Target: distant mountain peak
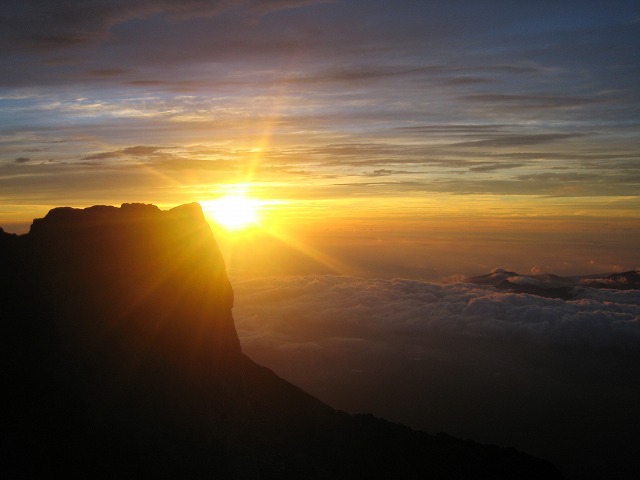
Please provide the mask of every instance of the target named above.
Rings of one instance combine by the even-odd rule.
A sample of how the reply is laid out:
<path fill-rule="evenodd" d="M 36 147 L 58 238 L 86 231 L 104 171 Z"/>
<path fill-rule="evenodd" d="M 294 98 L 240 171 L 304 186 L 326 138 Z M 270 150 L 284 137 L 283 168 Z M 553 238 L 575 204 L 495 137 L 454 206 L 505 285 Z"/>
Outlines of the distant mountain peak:
<path fill-rule="evenodd" d="M 488 274 L 465 278 L 465 282 L 481 285 L 493 286 L 498 289 L 510 291 L 514 293 L 525 293 L 538 296 L 571 300 L 581 288 L 602 288 L 622 290 L 640 289 L 640 272 L 636 271 L 572 276 L 566 277 L 548 273 L 543 274 L 523 275 L 497 267 Z"/>

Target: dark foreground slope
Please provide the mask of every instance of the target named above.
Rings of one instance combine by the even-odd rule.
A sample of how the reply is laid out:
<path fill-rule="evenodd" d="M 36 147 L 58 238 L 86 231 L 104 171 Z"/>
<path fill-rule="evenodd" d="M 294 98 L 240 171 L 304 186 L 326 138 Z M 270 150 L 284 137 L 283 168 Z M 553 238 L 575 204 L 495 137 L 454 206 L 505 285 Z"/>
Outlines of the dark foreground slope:
<path fill-rule="evenodd" d="M 120 208 L 98 206 L 83 210 L 64 208 L 52 210 L 44 219 L 35 220 L 29 233 L 20 237 L 0 231 L 0 259 L 1 369 L 3 386 L 0 449 L 3 478 L 42 478 L 57 475 L 74 478 L 550 478 L 560 476 L 550 464 L 512 450 L 481 445 L 444 436 L 433 436 L 368 416 L 353 416 L 337 412 L 243 355 L 231 314 L 233 295 L 217 245 L 197 203 L 162 212 L 154 206 L 125 204 Z"/>

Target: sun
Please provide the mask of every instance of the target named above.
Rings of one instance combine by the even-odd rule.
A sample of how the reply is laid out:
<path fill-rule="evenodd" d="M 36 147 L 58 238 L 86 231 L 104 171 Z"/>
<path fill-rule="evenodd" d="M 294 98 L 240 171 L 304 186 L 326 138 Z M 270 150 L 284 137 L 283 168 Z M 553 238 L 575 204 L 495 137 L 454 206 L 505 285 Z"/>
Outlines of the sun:
<path fill-rule="evenodd" d="M 228 195 L 217 199 L 205 202 L 204 208 L 215 221 L 224 228 L 228 230 L 241 230 L 253 225 L 259 223 L 259 211 L 262 203 L 258 200 L 241 195 Z"/>

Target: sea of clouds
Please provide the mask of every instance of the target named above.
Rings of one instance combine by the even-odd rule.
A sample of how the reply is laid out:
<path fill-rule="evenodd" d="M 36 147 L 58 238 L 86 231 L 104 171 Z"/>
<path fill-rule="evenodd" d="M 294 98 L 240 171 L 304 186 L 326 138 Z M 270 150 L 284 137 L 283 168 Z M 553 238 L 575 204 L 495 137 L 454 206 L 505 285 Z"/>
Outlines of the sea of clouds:
<path fill-rule="evenodd" d="M 383 280 L 331 275 L 288 276 L 233 282 L 236 298 L 234 316 L 244 352 L 257 361 L 336 408 L 352 412 L 367 412 L 434 433 L 440 431 L 480 441 L 512 446 L 551 459 L 571 471 L 583 473 L 599 469 L 611 473 L 617 468 L 628 468 L 628 459 L 640 445 L 635 435 L 640 425 L 636 402 L 640 397 L 640 290 L 577 289 L 571 301 L 507 292 L 469 283 L 437 284 L 405 279 Z"/>
<path fill-rule="evenodd" d="M 268 338 L 273 345 L 288 346 L 310 338 L 319 346 L 328 339 L 343 338 L 393 342 L 408 335 L 419 341 L 420 337 L 432 333 L 469 337 L 515 338 L 524 341 L 547 345 L 573 345 L 592 350 L 609 349 L 640 352 L 640 290 L 625 290 L 579 289 L 575 299 L 571 301 L 497 291 L 493 288 L 464 283 L 436 284 L 412 280 L 376 280 L 330 275 L 271 278 L 236 283 L 234 287 L 237 300 L 234 312 L 237 326 L 247 346 Z"/>

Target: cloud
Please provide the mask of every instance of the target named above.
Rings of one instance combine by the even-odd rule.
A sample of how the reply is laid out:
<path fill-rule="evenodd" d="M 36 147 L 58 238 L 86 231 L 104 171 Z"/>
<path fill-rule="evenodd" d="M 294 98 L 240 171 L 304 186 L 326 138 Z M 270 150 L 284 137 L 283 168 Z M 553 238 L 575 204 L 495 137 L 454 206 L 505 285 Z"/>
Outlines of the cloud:
<path fill-rule="evenodd" d="M 188 19 L 198 16 L 214 16 L 234 8 L 245 7 L 259 14 L 265 14 L 274 10 L 292 8 L 318 2 L 298 0 L 257 1 L 245 0 L 228 1 L 224 0 L 185 0 L 178 2 L 166 0 L 151 1 L 139 0 L 71 0 L 63 2 L 51 2 L 44 0 L 24 0 L 5 9 L 0 17 L 0 24 L 5 32 L 3 36 L 7 39 L 30 49 L 45 50 L 65 48 L 84 45 L 105 40 L 114 26 L 136 19 L 143 19 L 155 15 L 161 15 L 174 19 Z"/>
<path fill-rule="evenodd" d="M 246 292 L 244 308 L 249 312 L 239 312 L 239 329 L 243 326 L 247 317 L 255 318 L 250 324 L 253 328 L 274 327 L 281 333 L 289 332 L 291 325 L 288 321 L 274 325 L 272 320 L 266 319 L 263 310 L 277 309 L 279 319 L 300 317 L 296 322 L 296 329 L 335 329 L 331 336 L 353 334 L 353 328 L 363 326 L 359 334 L 366 338 L 383 336 L 390 339 L 402 332 L 411 335 L 436 330 L 440 333 L 464 336 L 488 335 L 518 337 L 525 341 L 542 342 L 549 345 L 573 345 L 578 343 L 589 349 L 609 348 L 634 349 L 640 354 L 640 291 L 610 292 L 612 302 L 602 302 L 601 292 L 583 291 L 574 302 L 505 293 L 466 284 L 440 285 L 411 280 L 363 280 L 357 278 L 326 276 L 284 279 L 269 279 L 268 284 L 259 280 L 239 285 L 240 297 Z M 594 328 L 602 329 L 600 336 L 592 336 L 589 332 Z"/>
<path fill-rule="evenodd" d="M 425 71 L 424 67 L 411 66 L 403 67 L 389 66 L 368 66 L 352 67 L 336 70 L 331 70 L 318 73 L 308 77 L 296 77 L 286 80 L 290 83 L 300 83 L 304 84 L 309 83 L 340 82 L 354 82 L 367 81 L 392 77 L 400 77 L 413 75 Z"/>
<path fill-rule="evenodd" d="M 474 135 L 498 132 L 502 132 L 509 125 L 503 124 L 447 124 L 443 125 L 416 125 L 396 127 L 394 129 L 395 131 L 418 134 L 474 134 Z"/>
<path fill-rule="evenodd" d="M 560 463 L 625 462 L 620 451 L 633 452 L 639 445 L 636 434 L 640 421 L 629 416 L 640 392 L 636 379 L 640 372 L 640 291 L 583 290 L 573 302 L 513 293 L 461 283 L 445 285 L 408 280 L 379 280 L 327 275 L 268 278 L 234 283 L 236 298 L 234 317 L 245 353 L 339 409 L 369 412 L 433 432 L 440 430 L 486 442 L 515 446 Z M 591 458 L 592 445 L 599 445 L 598 459 Z"/>
<path fill-rule="evenodd" d="M 404 173 L 405 174 L 410 172 L 402 171 L 398 171 L 387 169 L 378 169 L 371 172 L 365 173 L 364 176 L 374 177 L 383 176 L 388 176 L 400 173 L 400 174 Z"/>
<path fill-rule="evenodd" d="M 500 147 L 523 146 L 544 144 L 562 140 L 583 137 L 585 134 L 575 133 L 569 133 L 565 134 L 555 133 L 541 133 L 537 134 L 522 134 L 496 135 L 495 137 L 482 140 L 455 143 L 454 146 L 489 147 Z"/>
<path fill-rule="evenodd" d="M 5 34 L 13 41 L 33 49 L 45 49 L 69 47 L 103 39 L 112 25 L 130 18 L 151 13 L 149 7 L 140 2 L 130 2 L 114 1 L 106 2 L 90 1 L 49 2 L 38 0 L 27 0 L 11 7 L 2 17 L 2 24 L 5 29 Z"/>
<path fill-rule="evenodd" d="M 122 153 L 130 155 L 139 156 L 143 156 L 152 155 L 156 153 L 160 150 L 160 147 L 150 146 L 136 146 L 132 147 L 123 148 Z"/>
<path fill-rule="evenodd" d="M 141 145 L 92 154 L 81 159 L 87 161 L 118 159 L 126 161 L 132 159 L 139 161 L 143 161 L 144 165 L 159 171 L 167 171 L 178 172 L 182 171 L 221 172 L 234 172 L 239 170 L 241 163 L 236 159 L 224 158 L 220 151 L 195 147 L 181 149 L 178 155 L 176 147 L 167 147 L 145 146 Z M 208 159 L 194 158 L 203 155 Z M 132 162 L 132 166 L 140 164 Z M 80 167 L 87 165 L 80 163 Z M 230 152 L 226 152 L 228 157 Z"/>
<path fill-rule="evenodd" d="M 15 163 L 20 164 L 26 163 L 31 161 L 31 159 L 27 157 L 19 157 L 15 159 Z"/>
<path fill-rule="evenodd" d="M 445 79 L 442 83 L 446 85 L 467 85 L 486 84 L 495 83 L 496 80 L 480 77 L 476 77 L 466 76 L 464 77 L 454 77 Z"/>
<path fill-rule="evenodd" d="M 411 77 L 418 76 L 435 79 L 447 85 L 460 84 L 479 84 L 494 83 L 494 79 L 479 77 L 474 74 L 481 73 L 487 73 L 492 74 L 501 73 L 520 74 L 537 72 L 538 68 L 532 67 L 525 67 L 513 65 L 490 65 L 480 66 L 466 65 L 436 64 L 422 65 L 417 64 L 413 65 L 364 65 L 344 67 L 339 69 L 326 69 L 309 76 L 303 76 L 291 77 L 287 82 L 294 83 L 355 82 L 373 80 L 390 77 Z"/>
<path fill-rule="evenodd" d="M 520 175 L 516 177 L 519 180 L 527 182 L 551 183 L 566 182 L 583 182 L 592 181 L 601 178 L 598 174 L 589 172 L 590 173 L 580 173 L 576 172 L 562 173 L 545 172 L 547 173 Z M 625 181 L 617 174 L 613 176 L 619 181 Z M 610 175 L 609 180 L 615 180 Z"/>
<path fill-rule="evenodd" d="M 469 170 L 475 172 L 485 172 L 501 170 L 517 168 L 527 165 L 523 163 L 484 163 L 482 164 L 476 165 L 469 167 Z"/>
<path fill-rule="evenodd" d="M 580 97 L 568 95 L 554 95 L 506 94 L 470 94 L 462 97 L 462 100 L 467 101 L 492 105 L 496 108 L 524 110 L 531 109 L 555 109 L 577 107 L 598 103 L 600 99 L 589 97 Z"/>
<path fill-rule="evenodd" d="M 240 170 L 241 165 L 238 161 L 232 160 L 201 160 L 176 157 L 172 158 L 166 158 L 151 160 L 150 165 L 154 168 L 158 170 L 187 171 L 197 171 L 228 172 L 235 172 Z"/>
<path fill-rule="evenodd" d="M 98 78 L 107 78 L 116 77 L 124 75 L 130 71 L 125 69 L 119 68 L 101 68 L 99 69 L 92 70 L 86 73 L 91 77 Z"/>
<path fill-rule="evenodd" d="M 82 160 L 99 160 L 113 158 L 132 156 L 138 157 L 143 156 L 150 156 L 159 152 L 163 148 L 152 146 L 135 146 L 121 149 L 97 153 L 82 158 Z"/>
<path fill-rule="evenodd" d="M 389 195 L 413 192 L 423 192 L 461 194 L 486 194 L 539 196 L 544 195 L 563 197 L 608 196 L 633 195 L 633 189 L 624 183 L 624 179 L 618 176 L 612 176 L 606 184 L 601 184 L 602 177 L 598 177 L 598 184 L 596 189 L 593 185 L 583 183 L 581 175 L 568 175 L 567 182 L 555 181 L 549 182 L 547 177 L 543 175 L 530 178 L 516 179 L 475 178 L 471 179 L 434 175 L 431 180 L 416 181 L 406 180 L 373 182 L 369 181 L 341 182 L 334 185 L 349 189 L 361 190 L 366 188 L 379 195 Z"/>

